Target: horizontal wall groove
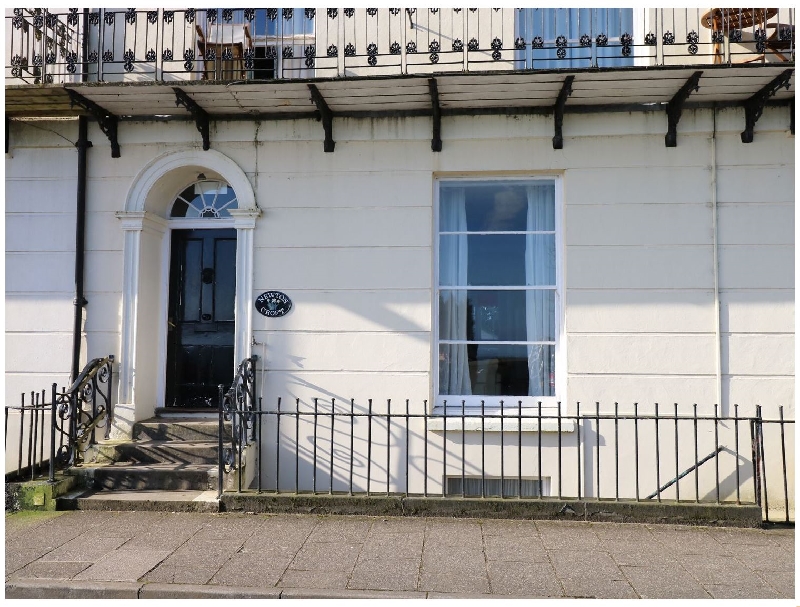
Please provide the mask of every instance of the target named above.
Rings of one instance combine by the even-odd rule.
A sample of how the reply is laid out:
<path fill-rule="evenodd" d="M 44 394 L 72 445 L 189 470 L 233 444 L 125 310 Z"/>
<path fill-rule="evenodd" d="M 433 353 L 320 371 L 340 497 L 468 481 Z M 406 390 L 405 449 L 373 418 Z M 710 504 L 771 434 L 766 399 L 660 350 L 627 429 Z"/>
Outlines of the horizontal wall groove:
<path fill-rule="evenodd" d="M 709 379 L 716 379 L 715 373 L 701 374 L 671 373 L 666 374 L 650 373 L 640 373 L 634 372 L 618 373 L 610 372 L 602 373 L 580 372 L 573 372 L 567 371 L 568 378 L 587 377 L 615 377 L 624 378 L 628 377 L 649 378 L 659 379 L 664 378 L 686 378 Z"/>
<path fill-rule="evenodd" d="M 569 336 L 586 336 L 599 337 L 618 336 L 629 337 L 633 336 L 652 337 L 677 337 L 714 336 L 716 332 L 710 331 L 697 331 L 693 332 L 689 331 L 570 331 L 567 327 L 566 334 Z"/>
<path fill-rule="evenodd" d="M 431 249 L 432 245 L 341 245 L 311 245 L 299 244 L 297 245 L 267 246 L 254 246 L 255 251 L 264 250 L 309 249 L 332 249 L 341 250 L 368 249 L 372 250 L 377 249 Z"/>
<path fill-rule="evenodd" d="M 430 336 L 431 330 L 413 330 L 405 331 L 387 330 L 383 331 L 377 330 L 313 330 L 288 329 L 254 329 L 253 332 L 264 335 L 274 334 L 285 335 L 289 334 L 308 335 L 394 335 L 402 336 L 407 335 L 419 335 Z"/>

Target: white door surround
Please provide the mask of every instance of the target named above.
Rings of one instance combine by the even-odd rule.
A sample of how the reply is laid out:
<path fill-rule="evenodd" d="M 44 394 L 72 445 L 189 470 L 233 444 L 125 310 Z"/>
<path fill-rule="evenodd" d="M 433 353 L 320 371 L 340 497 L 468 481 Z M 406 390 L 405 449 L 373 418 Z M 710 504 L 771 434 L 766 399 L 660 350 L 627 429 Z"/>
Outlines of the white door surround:
<path fill-rule="evenodd" d="M 186 220 L 170 221 L 167 216 L 172 203 L 183 188 L 196 181 L 199 174 L 226 182 L 235 190 L 239 207 L 230 211 L 233 220 L 205 220 L 193 227 L 212 228 L 234 227 L 237 231 L 234 364 L 250 355 L 250 338 L 252 331 L 253 233 L 260 210 L 256 204 L 252 185 L 243 170 L 228 157 L 216 151 L 188 150 L 163 154 L 149 163 L 134 179 L 126 200 L 124 211 L 117 213 L 124 234 L 123 255 L 123 280 L 120 351 L 118 360 L 119 389 L 111 437 L 130 437 L 134 422 L 153 416 L 156 407 L 164 406 L 166 379 L 167 311 L 171 229 L 187 228 Z"/>

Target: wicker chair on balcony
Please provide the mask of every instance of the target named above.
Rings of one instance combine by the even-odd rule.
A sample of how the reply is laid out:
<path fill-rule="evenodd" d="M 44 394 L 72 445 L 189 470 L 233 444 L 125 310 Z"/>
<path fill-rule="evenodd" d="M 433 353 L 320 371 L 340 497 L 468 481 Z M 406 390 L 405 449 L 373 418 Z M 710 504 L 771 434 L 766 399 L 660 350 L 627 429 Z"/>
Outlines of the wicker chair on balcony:
<path fill-rule="evenodd" d="M 231 25 L 216 25 L 209 28 L 208 32 L 204 32 L 199 24 L 195 26 L 197 34 L 197 43 L 199 52 L 203 59 L 204 70 L 201 79 L 206 80 L 220 80 L 224 81 L 243 80 L 248 79 L 248 73 L 244 63 L 244 50 L 253 48 L 253 40 L 247 23 L 241 26 Z"/>

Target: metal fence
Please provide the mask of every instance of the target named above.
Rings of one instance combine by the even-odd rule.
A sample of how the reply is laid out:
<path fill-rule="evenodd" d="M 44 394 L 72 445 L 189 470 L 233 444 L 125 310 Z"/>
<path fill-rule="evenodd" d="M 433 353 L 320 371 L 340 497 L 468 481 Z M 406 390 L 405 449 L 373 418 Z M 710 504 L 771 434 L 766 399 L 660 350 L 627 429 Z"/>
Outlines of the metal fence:
<path fill-rule="evenodd" d="M 360 403 L 315 399 L 310 403 L 277 401 L 275 408 L 263 408 L 253 398 L 252 405 L 225 410 L 260 448 L 256 462 L 254 490 L 280 493 L 531 499 L 579 499 L 657 501 L 762 505 L 764 521 L 793 521 L 794 420 L 785 419 L 782 406 L 776 419 L 764 419 L 759 406 L 749 415 L 740 415 L 737 404 L 732 416 L 721 416 L 716 406 L 707 414 L 698 413 L 697 405 L 685 408 L 652 406 L 646 413 L 637 403 L 624 413 L 616 403 L 611 411 L 578 403 L 567 412 L 562 407 L 525 409 L 515 404 L 483 402 L 479 414 L 464 406 L 448 407 L 448 415 L 429 414 L 426 401 L 418 407 L 390 401 Z M 241 448 L 237 458 L 228 461 L 228 469 L 236 468 L 241 460 Z"/>
<path fill-rule="evenodd" d="M 30 399 L 26 405 L 26 393 L 21 395 L 19 405 L 5 405 L 5 440 L 6 480 L 31 480 L 49 474 L 49 464 L 51 457 L 49 435 L 52 404 L 47 402 L 46 390 L 39 392 L 30 392 Z M 9 413 L 15 428 L 11 428 L 9 421 Z M 12 440 L 9 441 L 9 429 L 12 429 Z"/>
<path fill-rule="evenodd" d="M 6 14 L 6 78 L 22 83 L 140 80 L 165 81 L 195 79 L 248 80 L 542 69 L 787 61 L 794 61 L 794 9 L 579 9 L 502 8 L 216 9 L 148 10 L 126 9 L 70 9 L 63 11 L 18 8 Z"/>

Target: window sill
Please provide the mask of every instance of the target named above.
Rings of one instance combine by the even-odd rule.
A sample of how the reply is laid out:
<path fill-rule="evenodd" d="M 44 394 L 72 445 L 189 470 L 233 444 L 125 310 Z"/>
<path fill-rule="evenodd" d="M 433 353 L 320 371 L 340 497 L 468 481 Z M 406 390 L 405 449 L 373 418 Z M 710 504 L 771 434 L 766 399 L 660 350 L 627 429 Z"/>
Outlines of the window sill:
<path fill-rule="evenodd" d="M 496 418 L 464 417 L 462 427 L 462 417 L 453 415 L 445 417 L 441 416 L 433 417 L 428 419 L 427 427 L 429 431 L 440 432 L 445 431 L 445 422 L 447 431 L 482 432 L 518 432 L 520 419 L 513 417 L 509 417 L 503 420 Z M 521 419 L 522 432 L 539 432 L 539 420 L 535 418 L 526 418 Z M 541 433 L 554 433 L 559 432 L 559 423 L 557 419 L 542 419 Z M 575 431 L 575 420 L 562 419 L 560 429 L 561 433 L 570 433 Z"/>

